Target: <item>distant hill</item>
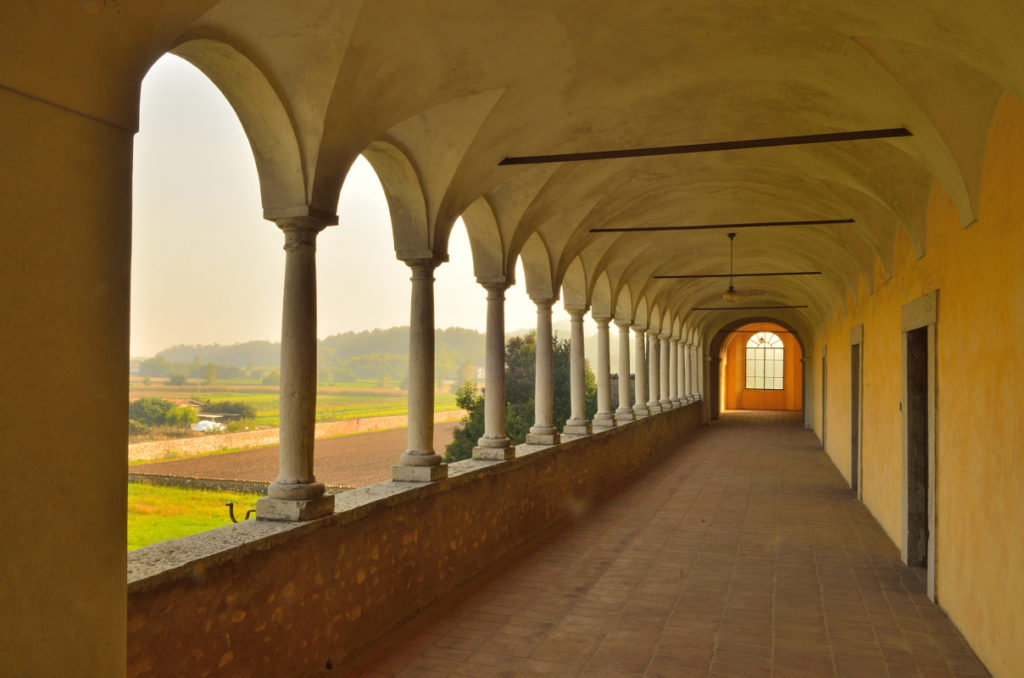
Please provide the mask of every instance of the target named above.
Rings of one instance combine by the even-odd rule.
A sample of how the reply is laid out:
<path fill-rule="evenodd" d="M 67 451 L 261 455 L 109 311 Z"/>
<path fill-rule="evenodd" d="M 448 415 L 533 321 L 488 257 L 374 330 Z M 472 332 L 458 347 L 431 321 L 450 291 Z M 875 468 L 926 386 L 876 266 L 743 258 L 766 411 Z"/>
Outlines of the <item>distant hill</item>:
<path fill-rule="evenodd" d="M 171 363 L 191 363 L 198 358 L 199 362 L 203 364 L 210 363 L 240 367 L 253 366 L 279 366 L 280 342 L 260 341 L 250 341 L 231 345 L 210 344 L 206 345 L 177 345 L 159 352 L 157 356 Z"/>
<path fill-rule="evenodd" d="M 318 361 L 323 381 L 335 380 L 347 381 L 353 378 L 383 378 L 396 381 L 404 380 L 408 367 L 408 326 L 331 335 L 318 342 Z M 252 341 L 229 345 L 212 344 L 204 345 L 177 345 L 159 352 L 156 358 L 171 366 L 187 365 L 194 369 L 209 363 L 216 365 L 250 369 L 254 367 L 275 369 L 279 367 L 280 355 L 280 343 L 267 341 Z M 453 327 L 435 330 L 435 369 L 438 379 L 456 379 L 461 367 L 466 364 L 480 366 L 484 364 L 485 338 L 483 334 L 474 330 Z"/>

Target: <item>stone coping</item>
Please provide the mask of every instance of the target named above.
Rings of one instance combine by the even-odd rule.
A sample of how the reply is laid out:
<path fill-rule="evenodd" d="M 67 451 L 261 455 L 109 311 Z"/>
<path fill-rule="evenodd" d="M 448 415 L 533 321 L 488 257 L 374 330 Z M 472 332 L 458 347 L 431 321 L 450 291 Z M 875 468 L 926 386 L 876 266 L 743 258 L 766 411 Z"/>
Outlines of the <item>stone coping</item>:
<path fill-rule="evenodd" d="M 645 420 L 630 422 L 577 439 L 550 446 L 522 445 L 517 448 L 517 457 L 503 461 L 465 460 L 448 465 L 449 478 L 429 483 L 387 481 L 335 494 L 335 514 L 318 520 L 294 523 L 248 520 L 193 535 L 156 543 L 127 553 L 127 590 L 129 595 L 145 592 L 184 579 L 200 580 L 205 570 L 253 551 L 268 550 L 303 535 L 355 522 L 382 507 L 394 506 L 444 492 L 461 485 L 509 472 L 587 441 L 613 436 L 624 428 L 643 425 Z"/>

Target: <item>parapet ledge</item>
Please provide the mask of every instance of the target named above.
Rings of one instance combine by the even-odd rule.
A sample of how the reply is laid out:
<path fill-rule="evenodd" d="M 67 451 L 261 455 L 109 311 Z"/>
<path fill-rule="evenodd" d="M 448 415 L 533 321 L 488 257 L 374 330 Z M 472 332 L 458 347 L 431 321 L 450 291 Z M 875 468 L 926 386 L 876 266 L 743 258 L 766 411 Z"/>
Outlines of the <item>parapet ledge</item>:
<path fill-rule="evenodd" d="M 539 449 L 523 450 L 518 457 L 503 461 L 467 460 L 449 464 L 448 478 L 428 483 L 388 481 L 336 493 L 334 514 L 318 520 L 297 523 L 249 520 L 193 535 L 157 543 L 129 552 L 127 556 L 127 586 L 129 595 L 146 592 L 183 579 L 201 581 L 208 569 L 251 552 L 274 548 L 295 538 L 318 530 L 336 527 L 356 521 L 381 508 L 396 505 L 446 491 L 481 478 L 505 473 L 577 445 L 587 444 L 595 439 L 612 436 L 626 426 L 635 426 L 642 422 L 630 423 L 559 444 Z"/>

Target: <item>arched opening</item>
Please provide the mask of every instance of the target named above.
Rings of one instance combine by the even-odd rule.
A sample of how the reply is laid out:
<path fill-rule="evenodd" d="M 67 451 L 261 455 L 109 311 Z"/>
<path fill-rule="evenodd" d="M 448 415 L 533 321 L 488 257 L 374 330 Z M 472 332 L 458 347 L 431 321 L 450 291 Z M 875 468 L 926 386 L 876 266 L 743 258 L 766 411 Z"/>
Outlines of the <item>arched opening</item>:
<path fill-rule="evenodd" d="M 767 410 L 802 411 L 803 387 L 802 362 L 803 352 L 799 341 L 795 334 L 783 326 L 770 322 L 751 322 L 738 327 L 727 334 L 718 351 L 719 363 L 719 382 L 718 405 L 720 410 Z"/>

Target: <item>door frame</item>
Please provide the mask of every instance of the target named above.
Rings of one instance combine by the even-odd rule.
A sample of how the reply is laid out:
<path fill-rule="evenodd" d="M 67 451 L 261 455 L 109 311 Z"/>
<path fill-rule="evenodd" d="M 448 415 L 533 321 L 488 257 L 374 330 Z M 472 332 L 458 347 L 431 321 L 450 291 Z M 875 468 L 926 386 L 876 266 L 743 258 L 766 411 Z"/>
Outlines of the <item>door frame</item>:
<path fill-rule="evenodd" d="M 862 323 L 850 329 L 851 365 L 851 461 L 850 481 L 851 487 L 859 501 L 863 499 L 863 459 L 862 455 L 863 443 L 863 405 L 864 399 L 863 362 L 864 354 L 863 350 L 864 328 Z M 853 363 L 856 354 L 856 364 Z"/>
<path fill-rule="evenodd" d="M 936 602 L 936 575 L 937 571 L 936 544 L 938 539 L 937 526 L 936 490 L 937 484 L 937 358 L 936 353 L 938 308 L 938 290 L 934 290 L 903 306 L 901 316 L 901 397 L 900 408 L 902 424 L 901 554 L 904 563 L 909 562 L 909 466 L 908 421 L 906 411 L 908 396 L 908 333 L 927 327 L 927 403 L 928 538 L 926 562 L 927 576 L 927 596 Z"/>

